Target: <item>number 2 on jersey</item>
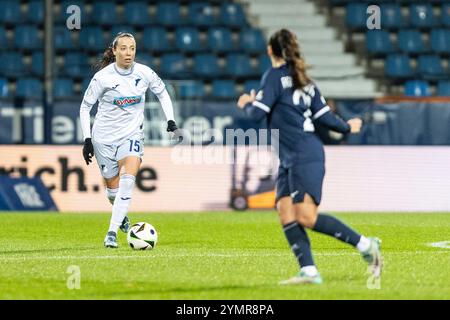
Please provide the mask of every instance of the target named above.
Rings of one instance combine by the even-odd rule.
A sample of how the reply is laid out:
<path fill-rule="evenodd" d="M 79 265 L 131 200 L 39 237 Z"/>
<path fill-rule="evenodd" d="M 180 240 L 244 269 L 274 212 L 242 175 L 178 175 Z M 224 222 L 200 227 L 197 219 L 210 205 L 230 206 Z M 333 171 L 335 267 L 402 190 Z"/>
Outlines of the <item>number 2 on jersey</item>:
<path fill-rule="evenodd" d="M 132 152 L 134 150 L 136 152 L 140 152 L 140 141 L 138 140 L 130 140 L 130 146 L 129 151 Z M 134 149 L 133 148 L 134 146 Z"/>

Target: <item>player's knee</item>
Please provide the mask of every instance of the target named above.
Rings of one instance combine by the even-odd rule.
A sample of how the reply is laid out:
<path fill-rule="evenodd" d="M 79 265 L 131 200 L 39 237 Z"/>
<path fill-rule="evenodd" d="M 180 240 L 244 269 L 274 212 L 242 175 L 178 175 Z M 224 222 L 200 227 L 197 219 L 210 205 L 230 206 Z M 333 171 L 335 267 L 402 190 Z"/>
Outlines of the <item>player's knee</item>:
<path fill-rule="evenodd" d="M 300 224 L 305 227 L 310 229 L 314 227 L 317 217 L 313 214 L 315 213 L 305 213 L 298 215 L 297 219 Z"/>

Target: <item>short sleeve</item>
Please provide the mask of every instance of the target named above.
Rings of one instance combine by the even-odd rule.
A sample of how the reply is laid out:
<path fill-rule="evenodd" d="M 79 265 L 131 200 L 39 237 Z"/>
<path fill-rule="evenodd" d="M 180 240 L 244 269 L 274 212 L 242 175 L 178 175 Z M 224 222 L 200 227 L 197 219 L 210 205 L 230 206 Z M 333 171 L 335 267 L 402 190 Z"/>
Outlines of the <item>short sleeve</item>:
<path fill-rule="evenodd" d="M 90 106 L 94 105 L 103 93 L 103 88 L 99 79 L 94 76 L 91 80 L 87 89 L 84 95 L 83 100 L 88 106 Z"/>
<path fill-rule="evenodd" d="M 274 69 L 269 69 L 263 76 L 261 82 L 260 88 L 257 93 L 255 101 L 251 104 L 254 106 L 261 109 L 267 113 L 270 113 L 271 109 L 277 100 L 279 96 L 280 92 L 280 79 Z"/>

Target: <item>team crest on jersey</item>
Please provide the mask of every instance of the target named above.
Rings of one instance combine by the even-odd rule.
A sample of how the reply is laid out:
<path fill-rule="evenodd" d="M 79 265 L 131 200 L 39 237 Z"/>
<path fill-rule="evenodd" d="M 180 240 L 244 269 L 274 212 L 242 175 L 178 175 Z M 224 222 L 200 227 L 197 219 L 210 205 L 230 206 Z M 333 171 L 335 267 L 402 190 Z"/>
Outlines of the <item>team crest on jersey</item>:
<path fill-rule="evenodd" d="M 113 104 L 123 108 L 131 106 L 137 104 L 141 102 L 141 96 L 134 96 L 130 97 L 123 97 L 115 98 L 113 102 Z"/>

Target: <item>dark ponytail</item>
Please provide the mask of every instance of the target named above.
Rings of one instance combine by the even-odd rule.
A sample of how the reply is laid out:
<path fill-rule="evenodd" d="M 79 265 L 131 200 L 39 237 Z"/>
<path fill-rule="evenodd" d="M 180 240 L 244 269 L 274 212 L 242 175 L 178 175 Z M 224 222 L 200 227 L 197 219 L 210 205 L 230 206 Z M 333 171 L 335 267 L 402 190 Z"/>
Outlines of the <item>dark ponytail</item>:
<path fill-rule="evenodd" d="M 94 66 L 96 70 L 100 70 L 104 68 L 115 61 L 115 56 L 113 52 L 113 48 L 116 48 L 118 43 L 118 39 L 124 37 L 129 37 L 134 39 L 134 36 L 130 33 L 123 32 L 119 32 L 114 39 L 111 44 L 105 51 L 102 58 L 97 62 Z"/>
<path fill-rule="evenodd" d="M 274 55 L 285 60 L 289 68 L 293 82 L 293 89 L 301 89 L 312 82 L 307 73 L 307 66 L 304 60 L 301 56 L 299 46 L 295 34 L 286 29 L 281 29 L 271 36 L 269 43 L 272 49 Z"/>
<path fill-rule="evenodd" d="M 105 51 L 102 58 L 96 63 L 95 68 L 96 70 L 100 70 L 104 68 L 115 61 L 115 55 L 114 55 L 112 47 L 108 47 Z"/>

